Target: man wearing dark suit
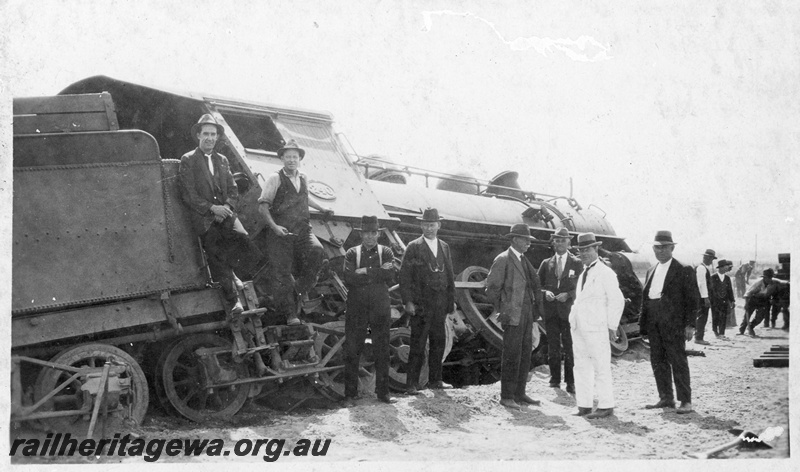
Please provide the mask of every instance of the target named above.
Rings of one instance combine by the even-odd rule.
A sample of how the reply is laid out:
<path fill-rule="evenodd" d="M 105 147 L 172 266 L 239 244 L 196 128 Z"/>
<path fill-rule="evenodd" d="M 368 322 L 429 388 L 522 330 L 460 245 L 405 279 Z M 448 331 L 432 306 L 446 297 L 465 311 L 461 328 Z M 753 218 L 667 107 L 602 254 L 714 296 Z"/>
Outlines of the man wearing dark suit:
<path fill-rule="evenodd" d="M 717 269 L 717 273 L 710 277 L 709 298 L 711 302 L 712 312 L 712 328 L 715 334 L 718 339 L 728 339 L 724 336 L 729 310 L 735 305 L 735 300 L 731 280 L 727 273 L 732 269 L 733 263 L 727 260 L 723 259 L 718 262 Z"/>
<path fill-rule="evenodd" d="M 653 248 L 658 263 L 648 270 L 643 291 L 643 300 L 640 321 L 640 332 L 642 336 L 649 336 L 651 365 L 653 370 L 659 395 L 659 402 L 645 407 L 649 409 L 656 408 L 675 407 L 672 384 L 674 379 L 677 398 L 681 403 L 676 412 L 680 414 L 693 412 L 691 399 L 690 372 L 685 347 L 686 341 L 692 339 L 697 311 L 699 307 L 699 293 L 696 286 L 694 270 L 689 266 L 685 266 L 671 257 L 675 246 L 670 231 L 658 231 L 653 242 Z"/>
<path fill-rule="evenodd" d="M 529 248 L 533 239 L 528 226 L 521 223 L 512 226 L 510 233 L 505 236 L 511 239 L 511 244 L 508 250 L 501 253 L 496 257 L 490 269 L 487 279 L 486 291 L 487 297 L 499 313 L 499 320 L 503 329 L 503 347 L 501 363 L 501 397 L 500 404 L 511 409 L 521 409 L 520 403 L 539 405 L 539 401 L 533 399 L 525 392 L 530 365 L 532 348 L 532 329 L 534 320 L 542 313 L 542 293 L 538 275 L 533 266 L 524 255 Z"/>
<path fill-rule="evenodd" d="M 179 175 L 182 200 L 189 209 L 193 228 L 200 238 L 207 256 L 208 264 L 212 279 L 220 284 L 227 304 L 226 308 L 235 314 L 241 313 L 243 308 L 238 298 L 234 281 L 233 269 L 242 264 L 251 263 L 246 251 L 255 251 L 244 228 L 236 215 L 237 204 L 239 199 L 238 190 L 229 166 L 227 158 L 214 150 L 217 140 L 224 135 L 224 128 L 209 114 L 204 114 L 192 128 L 192 133 L 198 141 L 198 148 L 181 156 Z"/>
<path fill-rule="evenodd" d="M 406 387 L 406 393 L 416 396 L 422 363 L 424 359 L 426 342 L 429 342 L 428 364 L 429 368 L 429 388 L 438 389 L 450 387 L 442 382 L 442 365 L 446 341 L 445 323 L 446 315 L 454 310 L 455 283 L 449 245 L 437 238 L 440 222 L 438 211 L 432 208 L 424 210 L 422 218 L 419 218 L 423 236 L 412 241 L 407 245 L 400 269 L 400 290 L 406 313 L 410 315 L 410 347 Z"/>
<path fill-rule="evenodd" d="M 564 363 L 564 377 L 567 392 L 575 394 L 573 369 L 574 363 L 569 317 L 570 311 L 575 298 L 577 280 L 583 269 L 583 265 L 578 258 L 569 253 L 570 242 L 571 238 L 567 229 L 562 227 L 557 230 L 551 237 L 555 253 L 551 258 L 542 261 L 538 273 L 544 297 L 544 319 L 548 342 L 548 362 L 550 369 L 550 387 L 560 388 L 561 378 L 561 360 L 563 351 Z"/>

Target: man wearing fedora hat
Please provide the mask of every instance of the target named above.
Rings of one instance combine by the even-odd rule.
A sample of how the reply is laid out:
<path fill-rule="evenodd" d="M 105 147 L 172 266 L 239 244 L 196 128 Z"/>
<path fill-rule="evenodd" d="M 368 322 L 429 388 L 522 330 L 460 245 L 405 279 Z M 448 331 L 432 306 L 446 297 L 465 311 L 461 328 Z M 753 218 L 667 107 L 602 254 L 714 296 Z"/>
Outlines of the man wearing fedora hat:
<path fill-rule="evenodd" d="M 564 377 L 567 392 L 575 394 L 575 384 L 573 372 L 574 359 L 569 316 L 576 292 L 576 283 L 583 269 L 580 259 L 569 253 L 571 236 L 566 228 L 562 227 L 550 236 L 555 254 L 550 258 L 543 260 L 538 271 L 544 297 L 544 318 L 548 344 L 548 362 L 550 369 L 550 387 L 560 388 L 561 378 L 561 368 L 562 352 L 564 359 Z"/>
<path fill-rule="evenodd" d="M 533 399 L 526 394 L 527 376 L 530 369 L 533 323 L 543 312 L 541 286 L 537 272 L 524 254 L 529 248 L 533 239 L 527 224 L 520 223 L 512 226 L 510 232 L 505 236 L 511 240 L 509 249 L 499 254 L 494 260 L 486 280 L 486 295 L 499 313 L 499 320 L 503 329 L 503 346 L 501 364 L 501 397 L 500 404 L 511 409 L 521 409 L 521 404 L 540 405 L 539 401 Z"/>
<path fill-rule="evenodd" d="M 731 270 L 733 263 L 727 260 L 723 259 L 718 261 L 717 268 L 717 273 L 711 277 L 711 282 L 709 286 L 709 297 L 711 301 L 712 311 L 712 328 L 717 339 L 727 339 L 724 334 L 727 323 L 728 313 L 735 303 L 733 291 L 732 282 L 727 273 Z"/>
<path fill-rule="evenodd" d="M 659 396 L 658 403 L 644 406 L 648 409 L 675 407 L 672 384 L 674 379 L 677 398 L 681 403 L 677 410 L 679 414 L 689 413 L 693 410 L 691 399 L 690 373 L 685 346 L 686 341 L 692 339 L 697 311 L 699 307 L 699 296 L 696 285 L 695 272 L 672 257 L 675 245 L 670 231 L 657 231 L 653 244 L 654 253 L 658 262 L 647 271 L 640 318 L 640 334 L 644 337 L 649 337 L 651 366 L 653 371 Z"/>
<path fill-rule="evenodd" d="M 427 208 L 419 220 L 423 235 L 408 244 L 403 257 L 399 276 L 400 282 L 400 290 L 406 313 L 410 315 L 410 347 L 406 385 L 407 393 L 413 395 L 418 394 L 420 372 L 425 355 L 425 345 L 429 341 L 428 363 L 429 369 L 429 388 L 440 389 L 448 386 L 442 380 L 442 365 L 446 341 L 445 321 L 446 315 L 455 309 L 455 285 L 449 245 L 436 236 L 441 225 L 438 210 L 434 208 Z"/>
<path fill-rule="evenodd" d="M 198 147 L 182 156 L 179 168 L 179 178 L 182 200 L 190 210 L 190 218 L 194 229 L 200 238 L 207 257 L 209 269 L 213 280 L 220 283 L 228 309 L 234 314 L 242 313 L 243 308 L 236 291 L 234 269 L 243 268 L 258 258 L 258 251 L 249 239 L 248 234 L 237 217 L 236 211 L 239 198 L 238 189 L 234 180 L 227 158 L 215 151 L 216 142 L 224 135 L 224 127 L 218 124 L 211 114 L 204 114 L 190 130 L 198 141 Z"/>
<path fill-rule="evenodd" d="M 619 283 L 615 272 L 599 259 L 598 247 L 603 243 L 596 240 L 594 233 L 583 233 L 578 236 L 577 246 L 584 268 L 576 287 L 575 301 L 569 316 L 572 334 L 575 359 L 574 370 L 578 416 L 585 416 L 589 419 L 606 417 L 613 414 L 614 400 L 611 367 L 611 358 L 610 341 L 616 340 L 616 333 L 625 304 L 625 299 L 619 287 Z M 592 412 L 593 400 L 596 392 L 598 399 L 597 411 Z"/>
<path fill-rule="evenodd" d="M 695 344 L 707 345 L 710 343 L 704 340 L 704 334 L 709 312 L 711 308 L 711 302 L 709 296 L 709 286 L 711 282 L 711 278 L 714 273 L 713 260 L 717 258 L 714 249 L 707 249 L 702 256 L 702 263 L 697 265 L 695 268 L 696 281 L 701 301 L 695 324 Z"/>
<path fill-rule="evenodd" d="M 272 297 L 274 308 L 286 316 L 288 325 L 295 325 L 301 323 L 297 316 L 300 310 L 302 299 L 316 283 L 319 270 L 323 263 L 324 253 L 323 247 L 311 230 L 309 205 L 329 217 L 334 211 L 321 205 L 309 197 L 306 175 L 299 172 L 299 166 L 305 155 L 305 150 L 299 147 L 295 140 L 291 139 L 276 152 L 284 167 L 267 177 L 259 199 L 259 210 L 267 224 L 266 239 L 266 250 L 269 260 L 266 287 L 258 290 Z"/>
<path fill-rule="evenodd" d="M 379 401 L 386 403 L 395 403 L 389 396 L 388 383 L 389 361 L 389 330 L 391 322 L 389 288 L 393 283 L 395 271 L 393 263 L 393 252 L 389 247 L 378 244 L 380 230 L 377 216 L 362 216 L 361 227 L 356 229 L 361 233 L 361 244 L 351 248 L 346 252 L 344 263 L 344 279 L 348 291 L 345 330 L 345 365 L 344 378 L 346 403 L 351 404 L 358 394 L 358 371 L 360 358 L 368 328 L 371 333 L 371 339 L 375 360 L 376 381 L 375 390 Z"/>

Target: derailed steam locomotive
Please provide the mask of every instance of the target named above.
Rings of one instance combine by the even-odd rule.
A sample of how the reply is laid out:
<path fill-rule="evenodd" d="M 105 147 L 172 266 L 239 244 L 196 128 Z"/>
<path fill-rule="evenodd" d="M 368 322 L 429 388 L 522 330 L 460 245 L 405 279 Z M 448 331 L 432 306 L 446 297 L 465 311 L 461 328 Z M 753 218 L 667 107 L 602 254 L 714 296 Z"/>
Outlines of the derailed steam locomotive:
<path fill-rule="evenodd" d="M 604 244 L 602 255 L 615 270 L 628 301 L 613 352 L 624 352 L 629 338 L 636 336 L 642 274 L 648 259 L 633 252 L 614 232 L 601 210 L 581 207 L 573 198 L 544 195 L 519 188 L 515 172 L 504 172 L 491 180 L 437 173 L 395 164 L 379 157 L 361 158 L 346 150 L 328 114 L 197 94 L 176 93 L 98 76 L 70 85 L 57 96 L 14 99 L 14 161 L 12 307 L 12 421 L 44 421 L 51 427 L 86 425 L 90 437 L 98 424 L 118 425 L 127 420 L 142 422 L 152 395 L 164 409 L 196 421 L 230 417 L 251 397 L 283 399 L 288 410 L 319 394 L 333 400 L 341 398 L 346 289 L 339 275 L 345 250 L 359 242 L 353 228 L 362 215 L 377 215 L 385 229 L 379 243 L 392 247 L 399 261 L 407 241 L 420 235 L 415 218 L 427 207 L 436 207 L 444 220 L 439 235 L 451 244 L 456 279 L 458 309 L 449 316 L 444 379 L 456 385 L 497 381 L 503 332 L 483 294 L 484 279 L 493 257 L 508 245 L 503 236 L 512 224 L 524 222 L 542 242 L 561 226 L 575 234 L 592 230 Z M 263 242 L 265 224 L 259 216 L 257 201 L 265 176 L 281 167 L 276 151 L 291 138 L 307 150 L 302 169 L 309 177 L 309 192 L 336 211 L 331 219 L 312 213 L 312 227 L 330 261 L 303 309 L 305 325 L 283 326 L 276 315 L 258 304 L 251 282 L 244 283 L 245 314 L 235 318 L 226 318 L 219 288 L 210 279 L 199 242 L 193 234 L 177 188 L 178 157 L 196 145 L 189 131 L 200 115 L 210 112 L 226 131 L 217 149 L 229 159 L 241 196 L 240 219 L 255 242 Z M 409 334 L 398 298 L 392 312 L 390 385 L 404 386 Z M 368 349 L 361 370 L 361 390 L 372 391 L 374 380 Z M 548 244 L 540 242 L 526 254 L 535 266 L 553 253 Z M 545 342 L 531 354 L 542 364 Z M 424 186 L 407 184 L 413 175 L 426 182 Z M 256 274 L 237 274 L 246 281 Z M 547 335 L 539 324 L 536 335 Z"/>

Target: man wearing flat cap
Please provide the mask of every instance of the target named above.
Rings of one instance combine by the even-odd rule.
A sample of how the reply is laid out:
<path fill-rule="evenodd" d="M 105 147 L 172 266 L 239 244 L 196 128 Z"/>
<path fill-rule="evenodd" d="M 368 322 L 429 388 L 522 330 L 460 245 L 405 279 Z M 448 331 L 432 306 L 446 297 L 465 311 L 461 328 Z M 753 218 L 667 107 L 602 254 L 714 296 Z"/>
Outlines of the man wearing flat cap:
<path fill-rule="evenodd" d="M 723 340 L 727 339 L 724 334 L 727 323 L 728 313 L 735 303 L 731 278 L 726 274 L 732 269 L 733 263 L 727 260 L 723 259 L 717 263 L 717 273 L 711 277 L 711 282 L 709 286 L 709 297 L 711 301 L 712 311 L 712 328 L 716 337 Z"/>
<path fill-rule="evenodd" d="M 425 354 L 426 342 L 429 342 L 428 362 L 429 372 L 428 388 L 439 389 L 450 387 L 442 381 L 442 365 L 446 341 L 445 321 L 446 315 L 455 309 L 455 285 L 449 245 L 437 237 L 441 225 L 438 210 L 434 208 L 427 208 L 419 220 L 423 235 L 408 244 L 404 254 L 399 275 L 400 283 L 400 290 L 406 313 L 410 315 L 410 347 L 406 385 L 406 393 L 413 395 L 418 394 L 419 378 Z"/>
<path fill-rule="evenodd" d="M 389 331 L 391 322 L 389 288 L 393 284 L 395 271 L 393 263 L 393 253 L 391 248 L 378 244 L 379 235 L 381 230 L 377 216 L 362 216 L 360 228 L 355 229 L 361 233 L 361 244 L 349 249 L 346 253 L 344 263 L 344 279 L 348 291 L 345 330 L 345 365 L 344 378 L 346 403 L 350 405 L 358 397 L 358 372 L 360 358 L 368 328 L 371 333 L 371 339 L 375 360 L 376 382 L 375 388 L 378 400 L 385 403 L 395 403 L 389 395 L 388 378 L 390 353 L 389 348 Z"/>
<path fill-rule="evenodd" d="M 603 418 L 613 414 L 614 402 L 611 363 L 610 341 L 616 340 L 616 333 L 624 307 L 625 301 L 615 272 L 599 259 L 598 249 L 602 242 L 597 241 L 594 233 L 583 233 L 578 236 L 577 246 L 584 269 L 577 283 L 575 301 L 569 317 L 572 334 L 575 359 L 574 370 L 578 416 L 585 416 L 589 419 Z M 598 406 L 596 411 L 592 412 L 595 392 L 598 398 Z"/>
<path fill-rule="evenodd" d="M 179 180 L 182 200 L 189 209 L 193 228 L 200 238 L 207 257 L 208 265 L 212 279 L 220 284 L 226 303 L 226 310 L 234 314 L 242 313 L 243 308 L 236 291 L 233 270 L 258 258 L 256 249 L 249 240 L 248 234 L 239 220 L 236 213 L 239 195 L 227 158 L 215 151 L 216 142 L 224 135 L 224 127 L 218 124 L 211 114 L 204 114 L 190 131 L 198 141 L 198 147 L 182 156 L 179 168 Z"/>
<path fill-rule="evenodd" d="M 583 270 L 583 266 L 580 260 L 569 252 L 571 236 L 566 228 L 562 227 L 550 236 L 555 254 L 550 258 L 543 260 L 538 271 L 538 276 L 542 287 L 544 310 L 544 319 L 548 343 L 548 362 L 550 369 L 550 387 L 560 388 L 561 380 L 561 361 L 563 352 L 564 364 L 564 379 L 568 393 L 575 394 L 575 382 L 573 372 L 574 359 L 571 332 L 569 321 L 570 311 L 575 298 L 577 280 Z"/>
<path fill-rule="evenodd" d="M 301 323 L 297 316 L 302 306 L 302 299 L 316 284 L 318 273 L 323 262 L 324 252 L 323 247 L 311 230 L 309 206 L 328 216 L 333 214 L 332 210 L 321 205 L 309 197 L 306 175 L 299 172 L 300 161 L 305 157 L 305 150 L 299 147 L 295 140 L 292 139 L 276 152 L 283 165 L 282 169 L 268 176 L 259 199 L 259 211 L 267 223 L 266 238 L 266 252 L 269 259 L 267 287 L 259 290 L 271 296 L 273 308 L 286 317 L 287 324 L 294 325 Z"/>
<path fill-rule="evenodd" d="M 713 266 L 713 260 L 717 258 L 714 249 L 707 249 L 702 256 L 702 263 L 696 266 L 695 271 L 696 281 L 701 301 L 695 324 L 695 344 L 707 345 L 710 343 L 704 340 L 704 333 L 711 305 L 709 290 L 712 275 L 715 273 Z"/>
<path fill-rule="evenodd" d="M 539 401 L 533 399 L 526 394 L 527 376 L 530 369 L 533 322 L 543 313 L 541 285 L 536 270 L 524 254 L 529 248 L 533 239 L 526 224 L 520 223 L 512 226 L 510 231 L 506 236 L 511 242 L 509 249 L 499 254 L 494 260 L 486 280 L 486 293 L 487 297 L 499 314 L 499 318 L 503 331 L 503 347 L 501 363 L 501 395 L 500 404 L 508 408 L 518 410 L 525 404 L 540 405 Z"/>
<path fill-rule="evenodd" d="M 660 400 L 654 404 L 646 405 L 646 409 L 665 408 L 675 408 L 675 397 L 673 393 L 673 378 L 680 405 L 676 412 L 680 414 L 693 412 L 691 395 L 690 374 L 685 347 L 685 342 L 692 339 L 699 301 L 694 270 L 689 266 L 685 266 L 672 257 L 675 245 L 670 231 L 658 231 L 654 239 L 653 248 L 658 263 L 647 271 L 640 320 L 640 335 L 649 337 L 651 366 L 653 371 Z"/>

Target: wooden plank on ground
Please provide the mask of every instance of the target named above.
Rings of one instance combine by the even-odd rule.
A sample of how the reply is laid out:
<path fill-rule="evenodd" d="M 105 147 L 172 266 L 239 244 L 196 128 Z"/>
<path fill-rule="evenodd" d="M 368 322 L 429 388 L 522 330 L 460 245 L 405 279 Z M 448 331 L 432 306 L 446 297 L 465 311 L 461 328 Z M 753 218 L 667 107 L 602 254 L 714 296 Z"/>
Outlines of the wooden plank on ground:
<path fill-rule="evenodd" d="M 763 367 L 789 367 L 789 360 L 787 356 L 782 358 L 754 358 L 753 363 L 754 367 L 758 368 Z"/>

